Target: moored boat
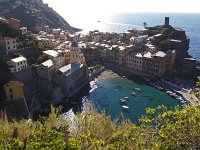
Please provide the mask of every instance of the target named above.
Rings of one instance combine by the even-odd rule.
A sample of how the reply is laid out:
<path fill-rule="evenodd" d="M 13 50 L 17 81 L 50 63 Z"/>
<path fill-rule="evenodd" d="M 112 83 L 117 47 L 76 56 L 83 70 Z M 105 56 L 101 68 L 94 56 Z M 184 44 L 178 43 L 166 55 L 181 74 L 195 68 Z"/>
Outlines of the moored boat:
<path fill-rule="evenodd" d="M 126 109 L 130 108 L 128 106 L 124 105 L 122 105 L 122 108 Z"/>
<path fill-rule="evenodd" d="M 167 94 L 172 94 L 174 92 L 170 91 L 166 91 Z"/>
<path fill-rule="evenodd" d="M 120 98 L 120 101 L 123 103 L 127 101 L 126 99 L 122 98 Z"/>
<path fill-rule="evenodd" d="M 139 88 L 135 88 L 136 91 L 141 91 L 141 89 Z"/>
<path fill-rule="evenodd" d="M 134 96 L 137 94 L 134 92 L 132 92 L 131 95 Z"/>

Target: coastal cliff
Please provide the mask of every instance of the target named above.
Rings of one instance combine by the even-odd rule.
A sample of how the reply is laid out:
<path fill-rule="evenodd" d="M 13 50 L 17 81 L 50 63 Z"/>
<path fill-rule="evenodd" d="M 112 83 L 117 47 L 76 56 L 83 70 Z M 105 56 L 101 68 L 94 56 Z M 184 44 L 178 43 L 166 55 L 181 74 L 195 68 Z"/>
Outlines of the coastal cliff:
<path fill-rule="evenodd" d="M 185 31 L 182 29 L 173 27 L 170 25 L 163 25 L 161 26 L 147 27 L 148 32 L 148 36 L 154 36 L 159 40 L 154 40 L 157 42 L 153 43 L 161 49 L 159 50 L 166 51 L 170 49 L 176 49 L 177 55 L 176 61 L 181 64 L 183 63 L 184 58 L 189 57 L 190 57 L 188 54 L 190 40 L 186 35 Z"/>
<path fill-rule="evenodd" d="M 6 18 L 15 18 L 20 20 L 21 21 L 21 25 L 26 27 L 32 31 L 33 32 L 35 32 L 35 28 L 33 28 L 37 25 L 45 24 L 52 28 L 61 28 L 70 32 L 75 32 L 79 30 L 80 29 L 75 28 L 70 26 L 69 23 L 64 20 L 58 13 L 48 6 L 48 4 L 44 4 L 42 0 L 0 0 L 0 16 L 2 16 Z"/>

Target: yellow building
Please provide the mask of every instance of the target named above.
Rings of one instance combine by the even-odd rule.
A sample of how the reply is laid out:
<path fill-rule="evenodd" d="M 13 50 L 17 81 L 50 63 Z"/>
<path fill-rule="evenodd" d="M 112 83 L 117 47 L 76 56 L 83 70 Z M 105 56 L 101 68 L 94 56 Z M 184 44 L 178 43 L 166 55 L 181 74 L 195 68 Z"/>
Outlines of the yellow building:
<path fill-rule="evenodd" d="M 4 84 L 4 88 L 7 100 L 17 99 L 21 99 L 24 98 L 24 94 L 23 87 L 24 86 L 23 83 L 16 81 L 12 81 L 8 82 L 5 86 Z"/>

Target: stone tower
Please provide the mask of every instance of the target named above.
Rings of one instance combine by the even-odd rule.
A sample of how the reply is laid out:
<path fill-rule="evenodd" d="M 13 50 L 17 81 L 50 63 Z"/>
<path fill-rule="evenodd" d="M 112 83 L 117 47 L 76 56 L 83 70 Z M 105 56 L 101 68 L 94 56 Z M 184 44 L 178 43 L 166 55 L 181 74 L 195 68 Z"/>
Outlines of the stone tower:
<path fill-rule="evenodd" d="M 169 17 L 165 17 L 165 26 L 168 27 L 169 25 Z"/>
<path fill-rule="evenodd" d="M 75 41 L 73 41 L 71 45 L 70 60 L 72 61 L 69 63 L 74 64 L 80 64 L 80 51 L 78 45 L 79 44 Z"/>

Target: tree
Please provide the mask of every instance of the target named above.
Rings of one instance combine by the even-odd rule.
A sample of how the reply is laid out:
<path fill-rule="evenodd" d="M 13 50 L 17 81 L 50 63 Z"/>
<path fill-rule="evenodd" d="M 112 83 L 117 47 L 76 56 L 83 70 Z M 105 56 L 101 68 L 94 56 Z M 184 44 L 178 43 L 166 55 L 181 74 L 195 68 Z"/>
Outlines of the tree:
<path fill-rule="evenodd" d="M 196 82 L 196 86 L 200 86 L 200 76 L 198 76 L 197 79 L 199 81 Z"/>
<path fill-rule="evenodd" d="M 147 23 L 145 21 L 143 24 L 144 28 L 147 28 Z"/>

